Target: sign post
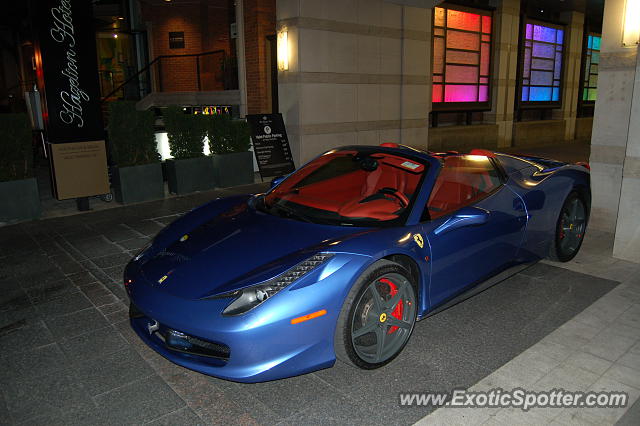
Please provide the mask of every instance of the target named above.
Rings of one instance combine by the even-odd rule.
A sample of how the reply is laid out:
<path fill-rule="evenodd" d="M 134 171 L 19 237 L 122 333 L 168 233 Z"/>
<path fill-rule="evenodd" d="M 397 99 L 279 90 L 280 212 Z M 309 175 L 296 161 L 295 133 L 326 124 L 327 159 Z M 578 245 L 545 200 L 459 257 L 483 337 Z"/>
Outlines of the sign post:
<path fill-rule="evenodd" d="M 267 114 L 247 115 L 246 117 L 251 129 L 253 145 L 255 155 L 261 177 L 276 177 L 286 175 L 294 171 L 295 167 L 292 156 L 282 116 L 279 112 L 275 114 Z"/>
<path fill-rule="evenodd" d="M 108 176 L 106 153 L 96 66 L 96 49 L 93 23 L 92 2 L 84 0 L 39 0 L 31 2 L 31 9 L 38 36 L 36 51 L 36 61 L 39 90 L 43 97 L 43 111 L 54 192 L 56 199 L 83 198 L 110 192 Z"/>

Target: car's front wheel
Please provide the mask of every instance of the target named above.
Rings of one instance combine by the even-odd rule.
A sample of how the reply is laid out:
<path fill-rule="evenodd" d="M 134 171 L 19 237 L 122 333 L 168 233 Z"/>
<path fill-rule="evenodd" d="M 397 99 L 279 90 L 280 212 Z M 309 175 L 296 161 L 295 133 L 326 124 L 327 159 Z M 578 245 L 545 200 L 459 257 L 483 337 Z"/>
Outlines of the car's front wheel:
<path fill-rule="evenodd" d="M 385 260 L 380 260 L 366 270 L 353 286 L 344 304 L 338 321 L 334 343 L 337 357 L 344 362 L 365 369 L 373 369 L 381 367 L 393 360 L 403 349 L 411 336 L 416 320 L 417 309 L 416 284 L 409 273 L 399 264 Z"/>

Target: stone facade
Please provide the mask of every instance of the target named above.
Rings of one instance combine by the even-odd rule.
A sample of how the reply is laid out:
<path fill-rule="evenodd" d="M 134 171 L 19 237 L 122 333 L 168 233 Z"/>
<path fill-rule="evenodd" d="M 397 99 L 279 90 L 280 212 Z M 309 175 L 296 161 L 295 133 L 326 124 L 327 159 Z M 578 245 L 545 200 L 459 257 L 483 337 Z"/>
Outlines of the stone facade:
<path fill-rule="evenodd" d="M 376 144 L 384 142 L 397 142 L 426 147 L 427 143 L 431 92 L 430 86 L 431 10 L 397 5 L 379 0 L 341 1 L 278 0 L 277 4 L 278 30 L 287 30 L 290 47 L 289 71 L 280 71 L 278 76 L 279 86 L 280 110 L 284 116 L 295 160 L 299 164 L 332 147 L 351 144 Z"/>

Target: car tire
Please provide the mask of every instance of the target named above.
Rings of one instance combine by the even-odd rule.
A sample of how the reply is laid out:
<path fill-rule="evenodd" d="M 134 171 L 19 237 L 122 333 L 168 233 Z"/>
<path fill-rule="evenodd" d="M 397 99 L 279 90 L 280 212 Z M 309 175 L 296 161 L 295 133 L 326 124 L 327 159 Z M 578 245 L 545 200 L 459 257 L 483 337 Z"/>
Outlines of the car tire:
<path fill-rule="evenodd" d="M 573 259 L 577 254 L 582 244 L 588 220 L 588 210 L 587 205 L 583 197 L 578 192 L 573 191 L 566 198 L 560 211 L 557 221 L 553 240 L 550 248 L 549 259 L 560 262 L 567 262 Z"/>
<path fill-rule="evenodd" d="M 334 346 L 337 358 L 347 364 L 363 369 L 376 369 L 389 363 L 401 353 L 413 332 L 417 315 L 417 284 L 409 272 L 399 264 L 386 260 L 379 260 L 364 271 L 352 287 L 343 305 L 337 324 L 334 340 Z M 372 292 L 376 291 L 378 297 Z"/>

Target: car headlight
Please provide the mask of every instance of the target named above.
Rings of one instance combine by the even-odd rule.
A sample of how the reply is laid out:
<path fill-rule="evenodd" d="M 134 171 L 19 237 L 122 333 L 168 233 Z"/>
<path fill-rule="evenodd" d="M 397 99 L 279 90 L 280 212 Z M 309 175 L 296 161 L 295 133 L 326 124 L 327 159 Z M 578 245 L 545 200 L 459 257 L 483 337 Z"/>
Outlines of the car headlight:
<path fill-rule="evenodd" d="M 303 261 L 281 274 L 264 283 L 254 286 L 232 292 L 219 295 L 215 298 L 221 298 L 236 297 L 224 310 L 223 315 L 230 316 L 244 314 L 262 303 L 283 289 L 312 271 L 334 256 L 332 253 L 319 253 Z"/>
<path fill-rule="evenodd" d="M 143 248 L 139 250 L 139 251 L 136 255 L 133 260 L 136 261 L 140 260 L 147 250 L 151 247 L 153 243 L 153 239 L 151 239 Z"/>

